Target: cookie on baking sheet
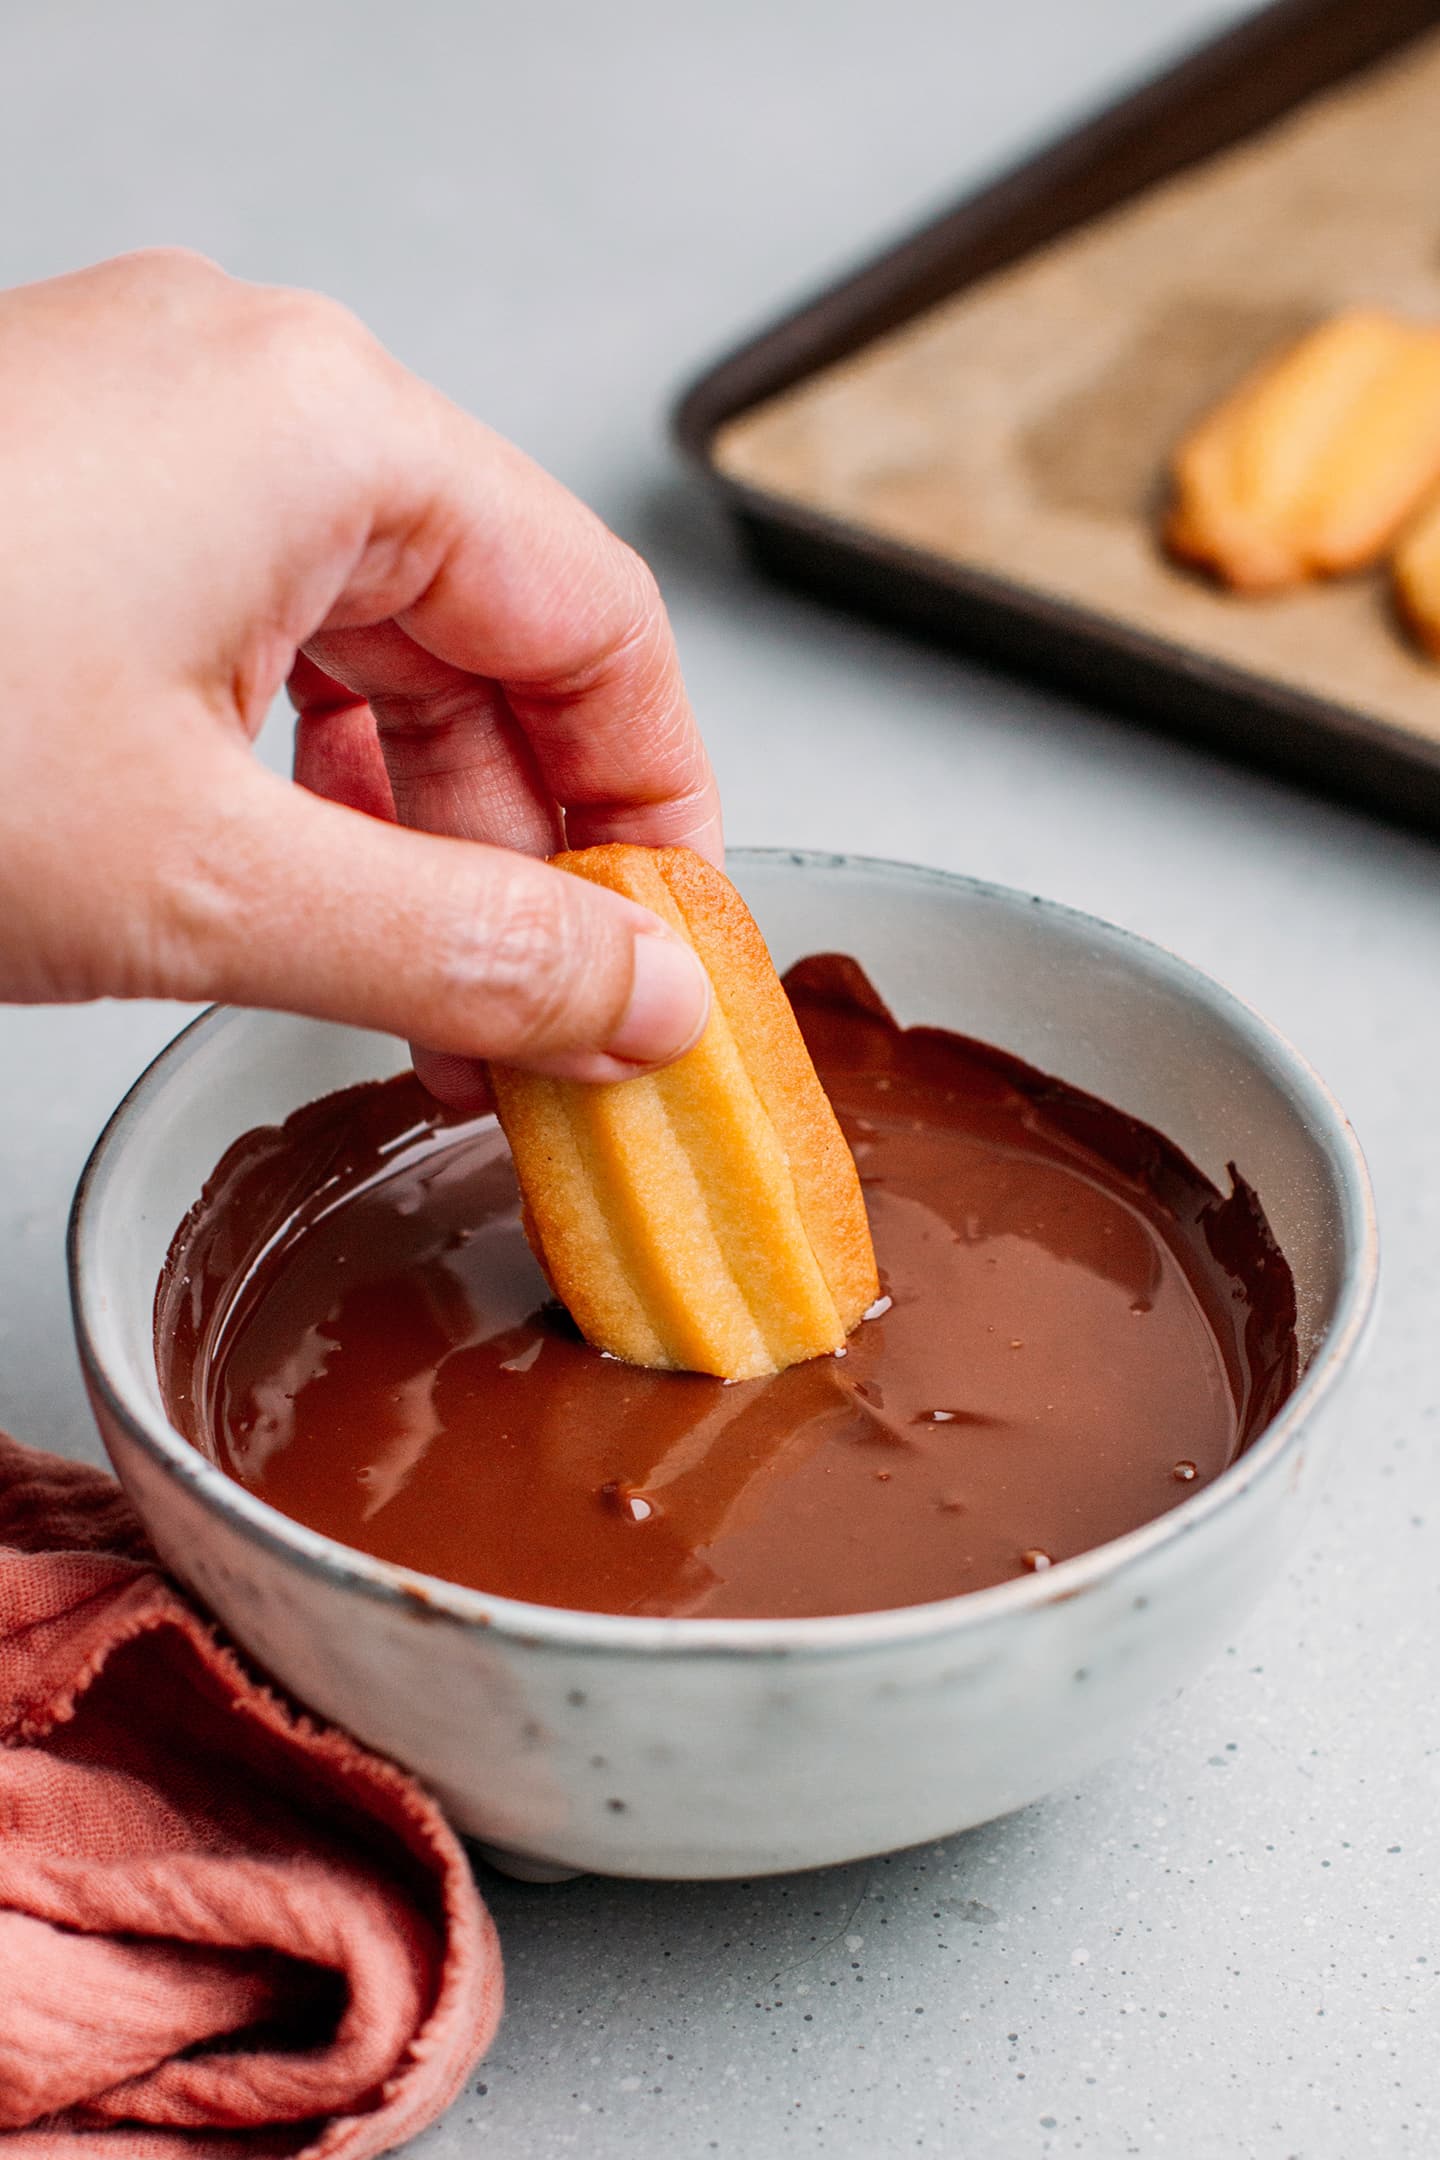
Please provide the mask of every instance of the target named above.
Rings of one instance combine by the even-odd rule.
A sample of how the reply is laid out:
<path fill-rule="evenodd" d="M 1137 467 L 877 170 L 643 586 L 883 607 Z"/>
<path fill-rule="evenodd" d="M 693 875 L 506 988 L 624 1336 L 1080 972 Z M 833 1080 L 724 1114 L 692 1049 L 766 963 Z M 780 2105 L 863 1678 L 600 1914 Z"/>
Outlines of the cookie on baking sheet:
<path fill-rule="evenodd" d="M 1202 565 L 1235 590 L 1259 593 L 1358 569 L 1379 559 L 1426 496 L 1440 483 L 1440 326 L 1416 324 L 1383 310 L 1366 308 L 1339 314 L 1251 375 L 1180 443 L 1173 460 L 1174 498 L 1163 530 L 1166 544 L 1179 558 Z"/>

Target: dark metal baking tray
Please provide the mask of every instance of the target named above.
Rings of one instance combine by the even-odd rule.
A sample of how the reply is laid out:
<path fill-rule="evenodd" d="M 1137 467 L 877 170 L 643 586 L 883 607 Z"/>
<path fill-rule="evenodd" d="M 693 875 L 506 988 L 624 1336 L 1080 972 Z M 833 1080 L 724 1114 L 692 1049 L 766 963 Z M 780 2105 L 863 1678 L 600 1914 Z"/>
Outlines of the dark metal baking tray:
<path fill-rule="evenodd" d="M 897 624 L 1063 686 L 1081 697 L 1431 831 L 1440 831 L 1440 746 L 1360 710 L 1333 704 L 1009 580 L 957 565 L 748 486 L 716 468 L 715 436 L 727 422 L 908 321 L 926 309 L 1274 122 L 1305 100 L 1376 63 L 1440 22 L 1440 0 L 1278 0 L 749 340 L 688 387 L 672 414 L 673 436 L 731 512 L 747 555 L 763 572 L 851 611 Z"/>

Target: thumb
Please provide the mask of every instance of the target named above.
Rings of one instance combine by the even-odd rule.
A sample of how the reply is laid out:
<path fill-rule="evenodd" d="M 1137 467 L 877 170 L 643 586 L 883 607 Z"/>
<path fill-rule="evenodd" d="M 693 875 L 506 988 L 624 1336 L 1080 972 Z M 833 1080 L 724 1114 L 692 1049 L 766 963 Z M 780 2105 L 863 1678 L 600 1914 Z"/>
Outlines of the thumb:
<path fill-rule="evenodd" d="M 458 1058 L 495 1060 L 566 1078 L 606 1082 L 670 1062 L 697 1041 L 709 1012 L 709 981 L 693 951 L 647 910 L 603 888 L 506 849 L 411 831 L 329 803 L 248 764 L 225 814 L 226 893 L 234 898 L 208 909 L 193 950 L 194 980 L 185 994 L 300 1013 L 393 1033 Z"/>

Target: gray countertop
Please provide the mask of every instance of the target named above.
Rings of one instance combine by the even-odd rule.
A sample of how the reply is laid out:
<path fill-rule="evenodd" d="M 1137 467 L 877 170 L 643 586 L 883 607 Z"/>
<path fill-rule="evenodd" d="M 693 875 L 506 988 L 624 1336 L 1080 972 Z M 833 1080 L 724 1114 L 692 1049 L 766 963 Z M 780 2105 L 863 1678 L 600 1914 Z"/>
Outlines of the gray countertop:
<path fill-rule="evenodd" d="M 666 453 L 660 417 L 677 380 L 760 318 L 1223 16 L 1202 0 L 769 0 L 537 0 L 531 8 L 264 0 L 225 10 L 174 0 L 1 7 L 0 282 L 35 276 L 148 240 L 185 240 L 246 274 L 326 287 L 354 305 L 404 358 L 539 456 L 651 556 L 672 604 L 693 692 L 721 770 L 733 839 L 855 849 L 953 866 L 1053 895 L 1157 938 L 1227 981 L 1275 1021 L 1333 1083 L 1370 1151 L 1385 1241 L 1384 1315 L 1324 1499 L 1296 1565 L 1208 1670 L 1112 1768 L 1014 1818 L 931 1848 L 807 1878 L 694 1888 L 585 1881 L 544 1891 L 486 1879 L 509 1959 L 509 2014 L 492 2054 L 418 2156 L 655 2156 L 1144 2154 L 1318 2160 L 1440 2152 L 1440 1494 L 1436 1298 L 1440 1275 L 1440 855 L 1433 846 L 757 586 Z M 97 1455 L 70 1348 L 60 1247 L 71 1185 L 107 1109 L 182 1017 L 172 1008 L 0 1012 L 0 1422 L 37 1443 Z"/>

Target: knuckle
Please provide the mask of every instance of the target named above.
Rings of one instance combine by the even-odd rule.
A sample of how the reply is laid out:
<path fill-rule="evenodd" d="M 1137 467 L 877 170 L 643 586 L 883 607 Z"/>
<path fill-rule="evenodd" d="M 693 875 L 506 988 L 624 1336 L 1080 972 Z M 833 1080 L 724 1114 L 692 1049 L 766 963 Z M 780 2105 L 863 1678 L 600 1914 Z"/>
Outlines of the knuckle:
<path fill-rule="evenodd" d="M 501 717 L 493 698 L 469 679 L 434 689 L 412 688 L 402 683 L 392 690 L 371 693 L 369 704 L 386 754 L 410 780 L 451 776 L 499 765 L 506 753 Z M 407 656 L 400 654 L 397 665 L 405 665 Z"/>
<path fill-rule="evenodd" d="M 622 559 L 629 582 L 632 603 L 637 620 L 645 624 L 663 611 L 663 601 L 658 580 L 649 563 L 628 543 L 621 541 Z"/>
<path fill-rule="evenodd" d="M 243 910 L 231 878 L 225 873 L 223 851 L 179 837 L 178 843 L 158 850 L 149 868 L 143 907 L 136 911 L 131 962 L 151 994 L 197 998 L 226 995 L 227 971 Z"/>
<path fill-rule="evenodd" d="M 563 1031 L 573 995 L 572 942 L 558 913 L 528 902 L 508 908 L 491 935 L 485 963 L 490 997 L 522 1041 L 552 1040 Z"/>
<path fill-rule="evenodd" d="M 652 652 L 668 638 L 668 617 L 658 580 L 650 565 L 628 545 L 624 545 L 622 564 L 624 585 L 623 626 L 614 641 L 612 663 Z"/>
<path fill-rule="evenodd" d="M 601 682 L 629 674 L 644 675 L 669 641 L 668 619 L 654 571 L 627 544 L 616 541 L 618 554 L 610 560 L 614 573 L 607 578 L 607 588 L 581 652 L 570 667 L 549 685 L 549 693 L 564 704 L 589 694 Z"/>
<path fill-rule="evenodd" d="M 115 268 L 134 286 L 156 295 L 185 294 L 218 281 L 231 282 L 221 267 L 201 252 L 182 246 L 165 244 L 144 247 L 118 258 Z"/>
<path fill-rule="evenodd" d="M 227 998 L 236 989 L 248 963 L 255 895 L 256 816 L 269 811 L 269 797 L 248 754 L 235 745 L 227 755 L 186 761 L 183 772 L 158 760 L 149 766 L 148 815 L 134 818 L 124 832 L 111 832 L 107 851 L 114 883 L 129 903 L 115 912 L 124 926 L 117 962 L 119 993 L 191 998 Z"/>
<path fill-rule="evenodd" d="M 147 248 L 117 257 L 80 276 L 90 278 L 108 302 L 106 328 L 108 336 L 148 339 L 147 365 L 154 365 L 154 348 L 162 339 L 183 352 L 198 338 L 203 341 L 231 319 L 233 296 L 245 290 L 211 260 L 189 249 L 165 246 Z"/>
<path fill-rule="evenodd" d="M 287 326 L 318 344 L 342 350 L 368 350 L 374 345 L 371 335 L 359 318 L 346 304 L 329 295 L 307 289 L 294 289 L 275 292 L 286 318 Z"/>
<path fill-rule="evenodd" d="M 586 1043 L 597 1033 L 597 1022 L 609 1016 L 608 984 L 614 973 L 588 935 L 581 910 L 545 892 L 543 884 L 536 891 L 511 895 L 484 927 L 473 961 L 464 969 L 469 995 L 484 1023 L 484 1033 L 502 1055 L 518 1055 L 539 1049 L 560 1050 Z"/>
<path fill-rule="evenodd" d="M 351 310 L 328 296 L 309 291 L 259 287 L 248 292 L 246 316 L 238 334 L 251 368 L 264 378 L 268 396 L 281 398 L 301 418 L 320 419 L 341 398 L 352 399 L 377 372 L 378 344 Z"/>

